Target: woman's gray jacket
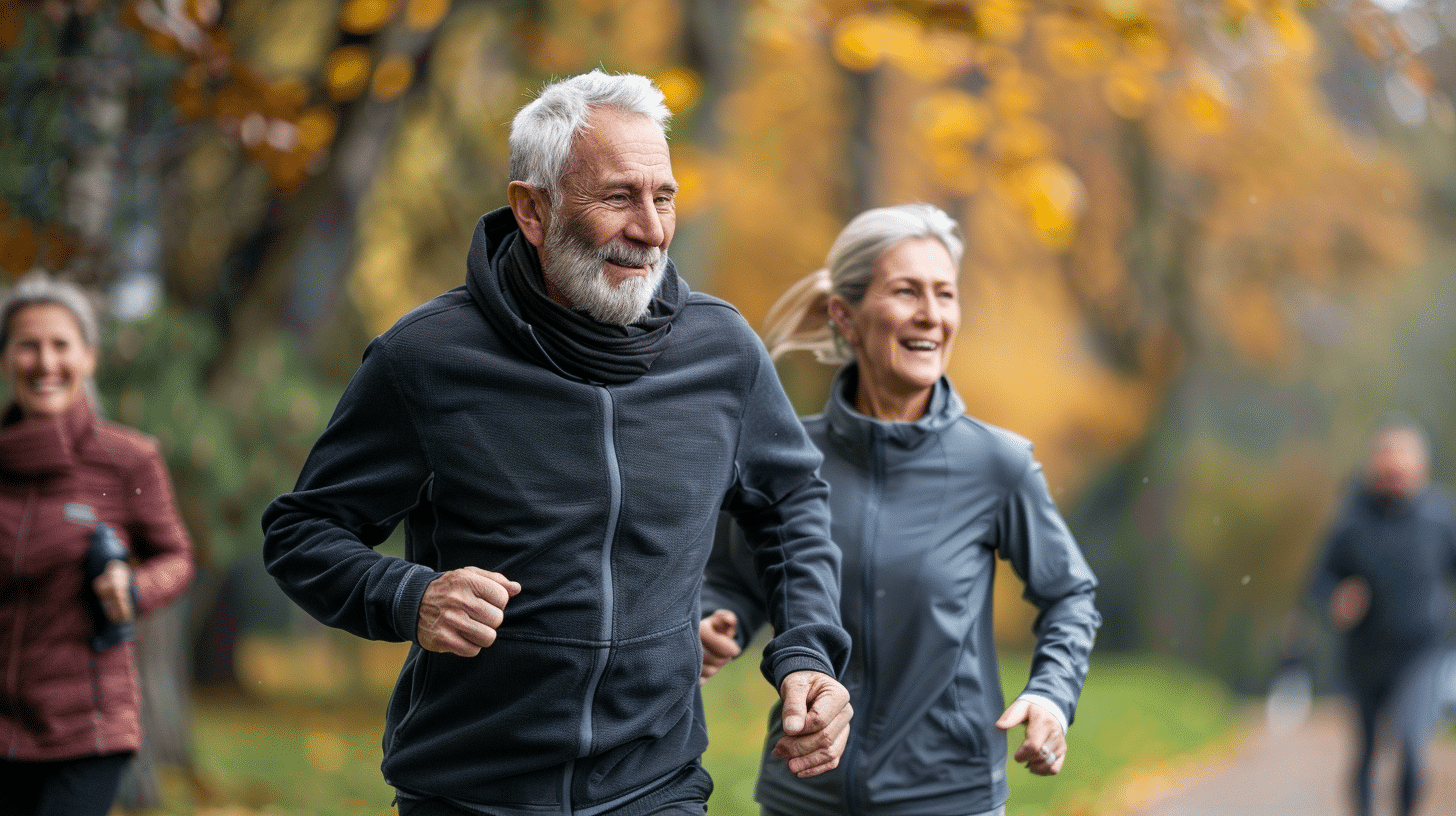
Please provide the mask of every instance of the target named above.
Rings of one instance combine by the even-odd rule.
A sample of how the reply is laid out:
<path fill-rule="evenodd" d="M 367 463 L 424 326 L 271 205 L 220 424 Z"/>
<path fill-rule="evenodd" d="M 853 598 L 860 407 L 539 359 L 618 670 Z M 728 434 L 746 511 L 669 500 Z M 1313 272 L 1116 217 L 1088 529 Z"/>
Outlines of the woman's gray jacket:
<path fill-rule="evenodd" d="M 845 678 L 855 712 L 849 744 L 838 768 L 817 778 L 797 779 L 767 753 L 781 734 L 778 712 L 773 712 L 756 795 L 764 810 L 787 814 L 874 814 L 878 816 L 962 816 L 993 810 L 1007 800 L 1007 737 L 993 725 L 1005 708 L 992 634 L 993 582 L 996 556 L 1006 560 L 1025 584 L 1024 597 L 1040 610 L 1034 625 L 1037 643 L 1024 695 L 1055 707 L 1070 723 L 1085 679 L 1100 617 L 1094 606 L 1096 580 L 1049 494 L 1042 472 L 1027 440 L 964 415 L 964 404 L 944 376 L 935 386 L 927 414 L 917 422 L 880 422 L 852 409 L 857 373 L 853 364 L 839 373 L 824 413 L 804 420 L 810 436 L 826 456 L 821 473 L 830 484 L 833 541 L 843 550 L 841 616 L 854 644 Z M 725 519 L 710 563 L 703 598 L 704 614 L 723 607 L 738 615 L 741 645 L 764 623 L 764 608 L 748 552 L 737 529 Z"/>

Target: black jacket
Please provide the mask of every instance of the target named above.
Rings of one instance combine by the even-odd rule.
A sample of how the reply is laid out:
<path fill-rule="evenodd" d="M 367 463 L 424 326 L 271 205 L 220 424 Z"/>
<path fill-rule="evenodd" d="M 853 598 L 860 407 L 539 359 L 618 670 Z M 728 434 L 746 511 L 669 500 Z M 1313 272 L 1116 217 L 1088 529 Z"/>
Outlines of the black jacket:
<path fill-rule="evenodd" d="M 1350 492 L 1315 567 L 1309 594 L 1317 609 L 1326 614 L 1334 587 L 1345 578 L 1360 576 L 1370 587 L 1370 605 L 1365 615 L 1346 635 L 1353 682 L 1361 686 L 1379 683 L 1386 674 L 1404 665 L 1403 657 L 1439 645 L 1448 634 L 1452 619 L 1449 580 L 1456 577 L 1456 515 L 1449 492 L 1432 484 L 1401 507 L 1392 507 L 1361 485 L 1356 485 Z"/>
<path fill-rule="evenodd" d="M 838 676 L 850 648 L 838 617 L 838 552 L 828 540 L 827 488 L 816 472 L 822 459 L 799 425 L 760 341 L 731 305 L 692 293 L 670 267 L 647 322 L 626 330 L 596 324 L 607 344 L 651 368 L 610 385 L 592 381 L 592 364 L 546 351 L 572 342 L 520 317 L 551 313 L 540 292 L 503 284 L 510 275 L 538 275 L 534 253 L 506 208 L 483 216 L 474 235 L 466 284 L 412 311 L 374 342 L 302 471 L 296 490 L 275 500 L 263 517 L 267 568 L 296 602 L 323 622 L 375 640 L 413 640 L 424 587 L 443 571 L 474 564 L 520 582 L 495 643 L 472 659 L 411 648 L 387 712 L 383 768 L 387 781 L 407 794 L 437 796 L 510 814 L 571 813 L 634 797 L 698 758 L 707 743 L 697 684 L 702 655 L 697 630 L 700 586 L 720 508 L 730 510 L 752 533 L 771 594 L 776 637 L 763 664 L 776 687 L 789 672 L 809 668 Z M 373 551 L 402 520 L 408 534 L 405 560 Z M 581 314 L 555 316 L 582 329 Z"/>

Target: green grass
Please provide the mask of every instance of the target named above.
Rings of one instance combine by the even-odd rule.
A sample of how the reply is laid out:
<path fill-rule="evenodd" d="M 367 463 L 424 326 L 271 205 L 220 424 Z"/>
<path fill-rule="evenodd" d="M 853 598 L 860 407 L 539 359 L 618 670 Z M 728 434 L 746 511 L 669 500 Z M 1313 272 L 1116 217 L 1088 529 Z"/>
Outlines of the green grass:
<path fill-rule="evenodd" d="M 1222 685 L 1162 659 L 1145 655 L 1096 656 L 1069 739 L 1069 754 L 1061 774 L 1053 778 L 1035 776 L 1013 762 L 1007 771 L 1012 791 L 1007 816 L 1081 816 L 1124 812 L 1117 803 L 1128 803 L 1149 783 L 1178 770 L 1178 763 L 1218 748 L 1235 723 L 1237 703 Z M 775 693 L 758 672 L 755 646 L 708 683 L 705 696 L 711 743 L 704 760 L 716 783 L 709 816 L 758 816 L 752 793 L 766 727 L 766 715 Z M 1030 663 L 1025 655 L 1002 655 L 1003 686 L 1008 700 L 1021 691 Z M 1014 729 L 1008 741 L 1012 752 L 1021 738 L 1021 729 Z"/>
<path fill-rule="evenodd" d="M 195 700 L 196 781 L 167 774 L 168 806 L 145 816 L 393 816 L 391 789 L 383 783 L 378 769 L 384 700 L 372 694 L 330 704 L 266 702 L 241 697 L 202 695 Z M 1036 777 L 1014 764 L 1010 769 L 1012 792 L 1007 816 L 1109 816 L 1130 811 L 1139 791 L 1180 773 L 1180 763 L 1198 759 L 1223 746 L 1235 719 L 1236 701 L 1221 685 L 1164 660 L 1147 656 L 1097 656 L 1069 741 L 1071 749 L 1062 774 L 1053 778 Z M 758 816 L 753 794 L 769 707 L 775 694 L 758 672 L 755 648 L 712 680 L 704 693 L 712 742 L 704 760 L 716 783 L 709 816 Z M 1008 697 L 1019 691 L 1028 664 L 1022 655 L 1002 656 L 1002 671 Z"/>
<path fill-rule="evenodd" d="M 331 705 L 258 701 L 236 696 L 203 695 L 194 700 L 194 739 L 198 766 L 193 780 L 164 768 L 165 809 L 139 812 L 152 816 L 397 816 L 392 804 L 393 790 L 383 782 L 380 771 L 383 700 L 342 701 Z"/>
<path fill-rule="evenodd" d="M 1008 772 L 1012 792 L 1007 816 L 1102 814 L 1126 813 L 1147 784 L 1179 773 L 1185 764 L 1224 751 L 1236 725 L 1239 703 L 1221 683 L 1195 673 L 1167 659 L 1143 655 L 1094 655 L 1091 672 L 1068 736 L 1068 756 L 1060 775 L 1040 778 L 1013 764 Z M 1028 659 L 1021 656 L 1002 659 L 1003 686 L 1009 699 L 1021 690 L 1027 673 Z M 1012 751 L 1022 735 L 1015 728 L 1009 742 Z"/>

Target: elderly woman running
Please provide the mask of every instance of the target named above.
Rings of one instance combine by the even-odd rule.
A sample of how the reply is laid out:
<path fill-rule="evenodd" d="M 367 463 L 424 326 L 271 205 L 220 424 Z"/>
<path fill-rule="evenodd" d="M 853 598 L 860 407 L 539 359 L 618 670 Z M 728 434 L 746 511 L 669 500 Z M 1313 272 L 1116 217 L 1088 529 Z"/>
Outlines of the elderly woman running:
<path fill-rule="evenodd" d="M 1041 469 L 1027 440 L 963 414 L 964 406 L 945 373 L 961 318 L 957 275 L 964 244 L 954 220 L 933 205 L 916 204 L 866 211 L 848 223 L 830 250 L 827 266 L 794 286 L 771 310 L 766 340 L 772 353 L 807 348 L 840 367 L 824 412 L 803 422 L 825 457 L 822 474 L 831 485 L 832 537 L 843 552 L 840 611 L 854 644 L 845 682 L 857 714 L 839 768 L 806 780 L 782 772 L 782 763 L 763 762 L 755 795 L 765 816 L 911 816 L 990 816 L 1003 813 L 1008 796 L 1006 730 L 1025 724 L 1025 736 L 1013 757 L 1036 775 L 1056 775 L 1066 760 L 1066 735 L 1084 682 L 1100 617 L 1094 606 L 1095 579 L 1049 494 Z M 741 539 L 725 521 L 709 567 L 703 594 L 704 681 L 741 650 L 764 620 L 763 599 Z M 1005 708 L 992 630 L 992 585 L 996 558 L 1007 560 L 1040 611 L 1034 626 L 1037 642 L 1025 690 Z M 779 737 L 772 716 L 765 760 Z"/>

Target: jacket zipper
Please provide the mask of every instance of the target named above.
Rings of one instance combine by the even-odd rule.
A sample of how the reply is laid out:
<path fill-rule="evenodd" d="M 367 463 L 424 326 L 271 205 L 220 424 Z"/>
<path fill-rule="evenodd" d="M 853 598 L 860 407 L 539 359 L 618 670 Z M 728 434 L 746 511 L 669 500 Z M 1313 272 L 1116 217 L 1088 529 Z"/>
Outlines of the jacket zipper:
<path fill-rule="evenodd" d="M 23 603 L 18 606 L 12 629 L 9 659 L 9 668 L 5 680 L 6 696 L 13 698 L 17 695 L 19 687 L 20 652 L 28 604 Z M 23 564 L 23 555 L 34 516 L 39 490 L 38 486 L 32 485 L 29 492 L 16 537 L 14 554 L 12 561 L 12 574 L 19 575 Z M 6 748 L 6 756 L 10 756 L 15 747 L 13 743 Z"/>
<path fill-rule="evenodd" d="M 871 719 L 875 710 L 874 609 L 875 604 L 874 579 L 875 546 L 877 539 L 878 517 L 882 496 L 883 472 L 879 442 L 880 428 L 871 426 L 867 455 L 869 475 L 860 546 L 860 563 L 859 574 L 861 598 L 860 643 L 855 645 L 863 661 L 863 685 L 861 693 L 866 717 Z M 851 728 L 849 741 L 845 753 L 845 802 L 849 816 L 862 812 L 866 804 L 858 780 L 860 769 L 859 757 L 863 751 L 864 729 Z"/>
<path fill-rule="evenodd" d="M 610 645 L 614 637 L 614 603 L 612 563 L 612 554 L 617 524 L 620 515 L 623 492 L 621 472 L 615 446 L 614 403 L 611 392 L 605 386 L 598 386 L 603 416 L 602 438 L 608 485 L 609 505 L 602 541 L 600 563 L 602 590 L 602 621 L 598 636 L 601 642 Z M 578 738 L 578 756 L 585 756 L 590 753 L 594 738 L 592 718 L 593 701 L 610 655 L 609 647 L 598 657 L 583 700 L 582 718 Z M 562 813 L 572 814 L 571 792 L 574 763 L 570 763 L 563 776 Z"/>

